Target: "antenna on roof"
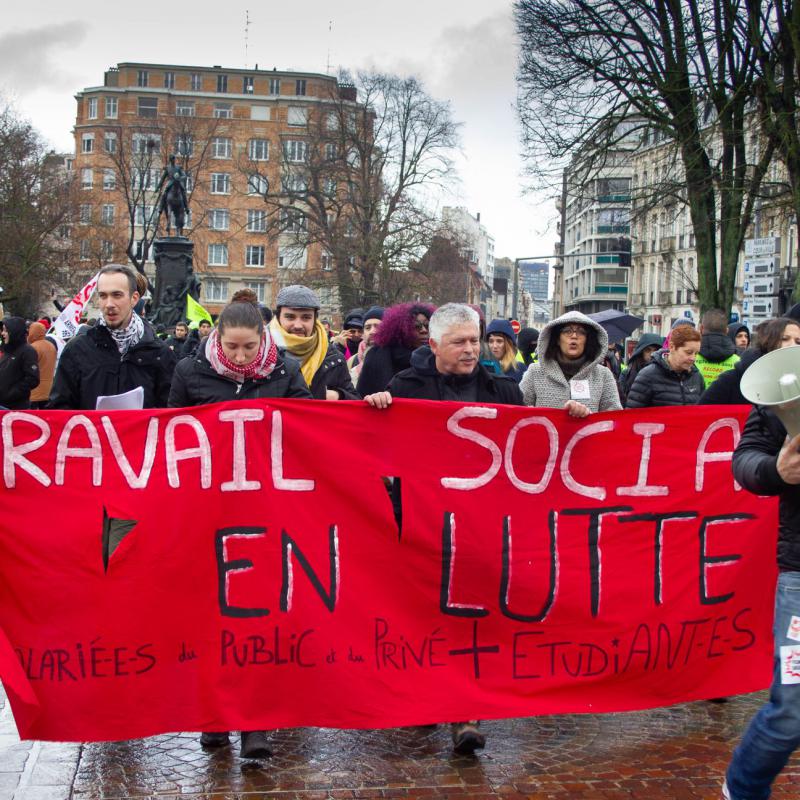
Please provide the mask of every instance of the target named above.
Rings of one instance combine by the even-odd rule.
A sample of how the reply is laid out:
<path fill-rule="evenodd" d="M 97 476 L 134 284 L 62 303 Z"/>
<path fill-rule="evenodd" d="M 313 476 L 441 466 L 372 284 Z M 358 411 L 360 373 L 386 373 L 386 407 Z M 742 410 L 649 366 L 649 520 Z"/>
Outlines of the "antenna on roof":
<path fill-rule="evenodd" d="M 250 23 L 249 14 L 249 10 L 246 10 L 246 21 L 244 31 L 245 60 L 245 68 L 248 69 L 248 49 L 249 29 Z"/>
<path fill-rule="evenodd" d="M 332 20 L 329 20 L 329 33 L 328 42 L 327 57 L 326 74 L 330 74 L 331 69 L 330 58 L 330 46 L 332 27 Z"/>

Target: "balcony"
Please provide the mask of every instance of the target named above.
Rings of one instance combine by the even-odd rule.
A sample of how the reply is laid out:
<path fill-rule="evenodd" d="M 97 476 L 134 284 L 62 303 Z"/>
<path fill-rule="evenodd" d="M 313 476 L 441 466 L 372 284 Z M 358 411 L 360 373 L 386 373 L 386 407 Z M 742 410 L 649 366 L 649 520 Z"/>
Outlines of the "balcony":
<path fill-rule="evenodd" d="M 672 302 L 672 291 L 657 291 L 657 301 L 659 305 L 670 305 Z"/>
<path fill-rule="evenodd" d="M 628 291 L 628 287 L 624 285 L 607 285 L 597 284 L 595 287 L 595 294 L 612 294 L 627 295 Z"/>
<path fill-rule="evenodd" d="M 666 237 L 662 237 L 660 241 L 660 252 L 672 252 L 675 250 L 675 246 L 676 240 L 674 236 L 670 236 Z"/>
<path fill-rule="evenodd" d="M 597 230 L 595 231 L 599 234 L 609 234 L 613 233 L 630 234 L 630 227 L 629 223 L 624 225 L 597 225 Z"/>
<path fill-rule="evenodd" d="M 631 195 L 627 194 L 611 194 L 607 195 L 601 195 L 596 198 L 599 203 L 617 203 L 626 204 L 631 202 Z"/>

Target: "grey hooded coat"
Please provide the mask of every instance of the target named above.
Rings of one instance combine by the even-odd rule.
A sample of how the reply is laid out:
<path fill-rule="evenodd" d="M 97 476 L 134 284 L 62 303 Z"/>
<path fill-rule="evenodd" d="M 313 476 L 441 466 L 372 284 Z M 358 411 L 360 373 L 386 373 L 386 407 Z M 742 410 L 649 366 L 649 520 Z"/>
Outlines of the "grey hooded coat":
<path fill-rule="evenodd" d="M 607 333 L 599 324 L 580 312 L 571 311 L 546 324 L 539 337 L 537 347 L 538 362 L 529 366 L 520 384 L 525 404 L 531 406 L 554 408 L 562 408 L 571 397 L 570 383 L 556 360 L 546 356 L 547 351 L 554 329 L 570 323 L 585 325 L 596 333 L 599 348 L 596 357 L 581 368 L 573 380 L 587 380 L 589 391 L 589 399 L 578 399 L 592 412 L 622 409 L 614 375 L 601 363 L 606 354 L 608 343 Z"/>

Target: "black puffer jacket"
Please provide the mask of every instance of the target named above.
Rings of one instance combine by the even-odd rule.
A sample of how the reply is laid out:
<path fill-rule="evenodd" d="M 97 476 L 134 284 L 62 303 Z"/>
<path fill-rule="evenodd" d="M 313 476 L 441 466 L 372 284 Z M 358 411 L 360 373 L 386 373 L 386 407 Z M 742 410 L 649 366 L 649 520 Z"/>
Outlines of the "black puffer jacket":
<path fill-rule="evenodd" d="M 652 355 L 651 363 L 639 372 L 628 393 L 625 408 L 632 408 L 662 406 L 689 405 L 697 404 L 701 395 L 705 388 L 703 378 L 695 366 L 690 371 L 678 373 L 672 370 L 664 358 L 664 352 L 657 352 Z"/>
<path fill-rule="evenodd" d="M 491 373 L 483 366 L 479 364 L 472 376 L 461 376 L 443 375 L 436 370 L 434 356 L 429 346 L 424 346 L 414 351 L 411 357 L 411 367 L 397 374 L 389 383 L 388 390 L 393 397 L 414 399 L 445 400 L 502 404 L 523 405 L 523 398 L 518 384 L 512 378 Z"/>
<path fill-rule="evenodd" d="M 763 354 L 759 350 L 751 349 L 744 351 L 739 362 L 732 369 L 722 372 L 703 393 L 700 399 L 700 404 L 749 404 L 748 400 L 742 395 L 740 388 L 741 379 L 747 368 Z"/>
<path fill-rule="evenodd" d="M 48 407 L 60 409 L 94 409 L 98 396 L 124 393 L 140 386 L 144 388 L 144 408 L 159 408 L 167 406 L 171 381 L 176 361 L 175 355 L 161 340 L 157 339 L 151 325 L 145 321 L 143 338 L 122 357 L 107 327 L 101 324 L 91 328 L 83 335 L 73 337 L 64 348 L 56 371 Z"/>
<path fill-rule="evenodd" d="M 40 376 L 37 351 L 27 341 L 25 320 L 14 316 L 3 319 L 3 325 L 10 335 L 7 345 L 0 342 L 0 406 L 11 409 L 25 409 L 30 407 L 30 392 L 40 384 Z"/>
<path fill-rule="evenodd" d="M 291 397 L 311 399 L 311 395 L 300 372 L 299 361 L 279 350 L 278 360 L 272 373 L 266 378 L 249 379 L 241 383 L 218 374 L 212 367 L 205 354 L 205 348 L 201 348 L 196 357 L 182 359 L 175 370 L 168 402 L 169 407 L 188 407 L 226 401 Z"/>
<path fill-rule="evenodd" d="M 800 485 L 791 485 L 784 482 L 777 472 L 777 456 L 784 443 L 787 433 L 785 427 L 772 411 L 756 407 L 750 414 L 733 457 L 733 472 L 736 479 L 745 489 L 759 495 L 779 495 L 779 536 L 777 556 L 778 565 L 781 570 L 800 571 Z"/>
<path fill-rule="evenodd" d="M 411 366 L 411 359 L 412 349 L 401 345 L 394 345 L 390 346 L 372 346 L 365 357 L 363 366 L 358 379 L 357 390 L 362 396 L 385 390 L 393 377 L 400 372 L 407 369 Z"/>

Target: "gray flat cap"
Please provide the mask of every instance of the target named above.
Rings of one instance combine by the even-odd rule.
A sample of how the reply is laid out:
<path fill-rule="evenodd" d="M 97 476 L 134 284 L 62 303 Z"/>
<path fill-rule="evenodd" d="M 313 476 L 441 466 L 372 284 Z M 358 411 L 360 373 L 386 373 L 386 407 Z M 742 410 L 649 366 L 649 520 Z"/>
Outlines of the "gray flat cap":
<path fill-rule="evenodd" d="M 301 285 L 290 285 L 281 289 L 278 294 L 276 302 L 276 307 L 301 308 L 307 308 L 320 309 L 320 302 L 316 293 L 308 287 Z"/>

